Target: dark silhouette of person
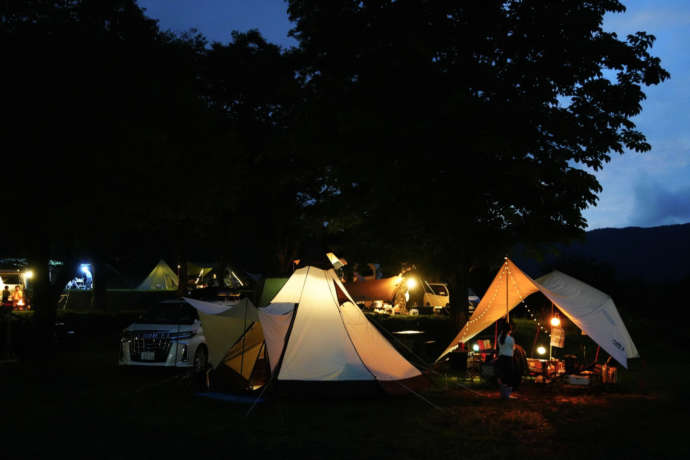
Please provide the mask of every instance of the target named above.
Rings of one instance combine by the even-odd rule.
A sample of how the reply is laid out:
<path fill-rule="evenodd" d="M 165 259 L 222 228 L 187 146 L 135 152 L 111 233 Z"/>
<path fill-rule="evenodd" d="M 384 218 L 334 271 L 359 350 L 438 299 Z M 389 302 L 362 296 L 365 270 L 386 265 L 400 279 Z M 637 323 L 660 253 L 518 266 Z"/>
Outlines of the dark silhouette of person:
<path fill-rule="evenodd" d="M 10 299 L 11 293 L 9 290 L 9 286 L 5 285 L 4 289 L 2 293 L 2 305 L 5 306 L 9 304 L 10 303 Z"/>

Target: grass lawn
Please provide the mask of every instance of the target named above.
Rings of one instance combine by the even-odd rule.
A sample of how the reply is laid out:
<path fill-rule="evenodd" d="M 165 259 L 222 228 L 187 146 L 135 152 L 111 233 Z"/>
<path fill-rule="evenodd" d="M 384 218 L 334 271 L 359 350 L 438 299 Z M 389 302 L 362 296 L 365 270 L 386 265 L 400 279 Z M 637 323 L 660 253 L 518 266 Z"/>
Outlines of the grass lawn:
<path fill-rule="evenodd" d="M 607 458 L 689 458 L 686 421 L 690 404 L 687 396 L 690 374 L 673 345 L 675 340 L 688 340 L 679 332 L 672 336 L 673 325 L 651 325 L 640 322 L 629 329 L 646 361 L 633 363 L 632 370 L 621 372 L 622 383 L 612 388 L 567 388 L 556 385 L 525 384 L 516 400 L 501 401 L 495 388 L 483 383 L 468 384 L 451 375 L 434 377 L 435 384 L 422 395 L 442 409 L 437 410 L 414 396 L 356 400 L 295 400 L 271 398 L 257 405 L 250 416 L 244 416 L 250 406 L 196 396 L 191 381 L 179 373 L 157 372 L 122 372 L 117 366 L 117 328 L 84 336 L 76 347 L 59 351 L 48 369 L 40 371 L 30 362 L 0 366 L 2 420 L 2 451 L 5 458 L 61 456 L 100 458 L 152 458 L 177 457 L 226 458 L 235 457 L 320 459 L 325 458 L 394 458 L 405 459 L 510 458 L 589 459 Z"/>

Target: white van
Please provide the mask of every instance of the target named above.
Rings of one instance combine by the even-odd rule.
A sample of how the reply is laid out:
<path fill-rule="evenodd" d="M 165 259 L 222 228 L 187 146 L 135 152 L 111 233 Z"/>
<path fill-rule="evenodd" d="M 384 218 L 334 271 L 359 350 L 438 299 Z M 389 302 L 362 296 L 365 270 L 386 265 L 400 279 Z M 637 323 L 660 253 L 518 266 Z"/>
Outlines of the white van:
<path fill-rule="evenodd" d="M 446 283 L 429 282 L 423 281 L 424 288 L 423 305 L 427 307 L 433 307 L 435 311 L 438 311 L 449 306 L 450 300 L 448 287 Z"/>
<path fill-rule="evenodd" d="M 142 314 L 137 320 L 121 332 L 119 366 L 148 366 L 189 368 L 196 373 L 204 371 L 207 365 L 208 353 L 206 342 L 197 311 L 183 300 L 171 300 L 162 302 L 152 307 Z"/>

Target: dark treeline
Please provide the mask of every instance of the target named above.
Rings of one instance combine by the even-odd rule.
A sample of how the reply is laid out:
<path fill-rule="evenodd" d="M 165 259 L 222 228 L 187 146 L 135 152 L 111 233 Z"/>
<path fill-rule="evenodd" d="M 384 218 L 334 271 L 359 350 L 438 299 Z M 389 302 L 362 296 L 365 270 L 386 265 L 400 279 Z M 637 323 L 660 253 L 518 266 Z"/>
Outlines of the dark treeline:
<path fill-rule="evenodd" d="M 60 284 L 47 284 L 47 259 L 63 259 L 70 268 L 83 256 L 99 264 L 123 264 L 164 253 L 179 263 L 199 256 L 238 262 L 263 273 L 286 273 L 295 257 L 307 261 L 327 248 L 354 260 L 377 260 L 390 267 L 403 261 L 432 265 L 462 293 L 474 268 L 503 255 L 518 241 L 528 245 L 578 237 L 586 226 L 581 211 L 594 204 L 601 185 L 583 166 L 600 170 L 613 154 L 651 149 L 631 119 L 640 112 L 644 86 L 658 84 L 670 76 L 650 52 L 654 37 L 642 32 L 622 38 L 601 29 L 604 13 L 625 11 L 616 0 L 560 1 L 289 0 L 288 9 L 298 47 L 287 50 L 266 41 L 257 30 L 228 33 L 228 43 L 210 43 L 198 32 L 178 35 L 163 31 L 131 0 L 6 0 L 0 7 L 0 36 L 4 52 L 3 195 L 2 247 L 30 258 L 35 271 L 37 321 L 50 325 Z"/>

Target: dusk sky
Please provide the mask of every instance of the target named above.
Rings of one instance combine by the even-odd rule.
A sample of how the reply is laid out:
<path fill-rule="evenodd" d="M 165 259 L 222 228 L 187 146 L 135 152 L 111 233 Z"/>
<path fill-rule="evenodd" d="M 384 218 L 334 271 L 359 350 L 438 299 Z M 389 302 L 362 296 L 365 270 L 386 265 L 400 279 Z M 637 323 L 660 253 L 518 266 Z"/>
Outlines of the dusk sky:
<path fill-rule="evenodd" d="M 657 86 L 644 89 L 648 99 L 643 102 L 643 112 L 634 119 L 652 146 L 652 150 L 644 154 L 630 153 L 613 157 L 611 162 L 596 174 L 603 188 L 598 205 L 585 211 L 590 228 L 640 226 L 645 227 L 690 222 L 690 83 L 690 60 L 687 49 L 690 42 L 690 3 L 686 0 L 622 0 L 628 12 L 606 16 L 605 29 L 616 32 L 620 37 L 642 30 L 655 35 L 657 39 L 651 53 L 661 58 L 663 67 L 671 73 L 671 79 Z M 245 31 L 256 27 L 269 41 L 288 47 L 297 43 L 286 35 L 292 26 L 287 17 L 287 4 L 281 0 L 138 0 L 139 4 L 146 9 L 147 15 L 160 21 L 161 28 L 180 32 L 195 27 L 211 41 L 228 42 L 232 30 Z"/>

